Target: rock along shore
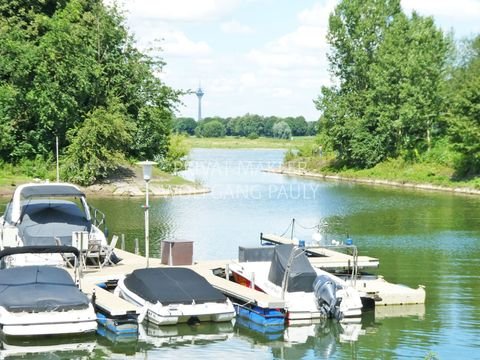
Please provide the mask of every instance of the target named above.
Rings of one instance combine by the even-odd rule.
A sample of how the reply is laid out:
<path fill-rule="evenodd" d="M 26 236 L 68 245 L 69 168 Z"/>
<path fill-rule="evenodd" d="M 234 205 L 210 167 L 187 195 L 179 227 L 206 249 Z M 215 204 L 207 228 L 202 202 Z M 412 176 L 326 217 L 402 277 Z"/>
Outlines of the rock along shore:
<path fill-rule="evenodd" d="M 450 192 L 462 194 L 480 195 L 480 190 L 463 187 L 448 187 L 429 184 L 418 184 L 414 183 L 374 179 L 344 177 L 337 175 L 328 175 L 304 170 L 281 167 L 279 168 L 262 170 L 266 172 L 286 175 L 307 177 L 328 180 L 332 180 L 376 185 L 400 187 L 418 189 L 422 190 L 437 191 Z"/>

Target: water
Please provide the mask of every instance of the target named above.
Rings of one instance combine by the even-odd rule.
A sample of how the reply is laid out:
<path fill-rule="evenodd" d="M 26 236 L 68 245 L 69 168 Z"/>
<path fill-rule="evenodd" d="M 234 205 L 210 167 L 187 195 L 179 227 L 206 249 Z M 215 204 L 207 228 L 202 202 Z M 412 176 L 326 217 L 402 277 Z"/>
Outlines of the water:
<path fill-rule="evenodd" d="M 350 235 L 362 254 L 380 258 L 381 264 L 379 271 L 389 281 L 415 287 L 419 284 L 426 285 L 427 297 L 425 306 L 384 308 L 365 314 L 361 326 L 342 328 L 338 323 L 328 322 L 305 326 L 292 326 L 283 331 L 263 333 L 251 328 L 251 324 L 203 324 L 198 327 L 183 326 L 158 329 L 143 329 L 140 340 L 113 339 L 97 337 L 81 343 L 90 348 L 46 353 L 49 357 L 162 358 L 182 358 L 276 359 L 357 358 L 361 359 L 420 358 L 435 356 L 442 359 L 461 358 L 480 358 L 480 314 L 479 310 L 480 286 L 478 260 L 480 256 L 480 197 L 320 181 L 261 172 L 264 168 L 276 166 L 282 162 L 283 150 L 197 150 L 191 153 L 191 167 L 184 175 L 211 188 L 212 192 L 205 195 L 151 199 L 151 254 L 159 257 L 162 239 L 183 238 L 194 241 L 194 260 L 237 258 L 238 246 L 258 246 L 260 232 L 290 235 L 289 223 L 296 218 L 294 236 L 308 243 L 317 224 L 322 220 L 328 223 L 329 239 L 345 240 Z M 128 250 L 133 250 L 135 237 L 140 239 L 140 248 L 143 252 L 143 199 L 90 198 L 90 202 L 107 214 L 109 233 L 126 234 Z"/>

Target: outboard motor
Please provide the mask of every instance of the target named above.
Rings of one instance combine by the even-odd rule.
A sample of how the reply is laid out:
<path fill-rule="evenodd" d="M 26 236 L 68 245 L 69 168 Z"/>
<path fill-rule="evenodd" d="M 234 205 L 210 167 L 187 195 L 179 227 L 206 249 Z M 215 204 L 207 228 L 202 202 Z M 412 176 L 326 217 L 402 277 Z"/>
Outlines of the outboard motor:
<path fill-rule="evenodd" d="M 339 311 L 339 306 L 342 298 L 337 298 L 336 293 L 336 284 L 328 276 L 324 275 L 318 275 L 313 284 L 313 288 L 315 296 L 317 299 L 319 308 L 326 316 L 335 318 L 339 319 L 343 316 Z"/>

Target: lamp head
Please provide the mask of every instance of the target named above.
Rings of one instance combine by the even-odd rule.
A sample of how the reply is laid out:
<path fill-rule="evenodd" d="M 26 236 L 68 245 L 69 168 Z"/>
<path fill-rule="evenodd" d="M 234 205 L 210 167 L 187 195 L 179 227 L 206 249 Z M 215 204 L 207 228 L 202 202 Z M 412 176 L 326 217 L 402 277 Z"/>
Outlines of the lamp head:
<path fill-rule="evenodd" d="M 153 165 L 156 165 L 157 163 L 153 161 L 144 161 L 142 162 L 138 162 L 137 164 L 142 166 L 143 170 L 143 177 L 146 182 L 148 182 L 151 178 Z"/>

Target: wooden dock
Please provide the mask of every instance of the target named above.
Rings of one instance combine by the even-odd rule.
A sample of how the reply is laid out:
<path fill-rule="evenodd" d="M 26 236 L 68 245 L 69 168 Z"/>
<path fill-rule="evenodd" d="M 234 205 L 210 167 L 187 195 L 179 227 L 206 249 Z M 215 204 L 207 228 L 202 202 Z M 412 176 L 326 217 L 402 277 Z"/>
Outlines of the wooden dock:
<path fill-rule="evenodd" d="M 326 270 L 344 270 L 351 269 L 355 262 L 354 256 L 334 250 L 335 248 L 339 249 L 341 247 L 332 246 L 331 248 L 316 246 L 306 246 L 304 251 L 309 255 L 309 259 L 313 266 Z M 356 261 L 358 269 L 375 268 L 379 268 L 379 259 L 367 256 L 358 256 Z M 261 241 L 268 242 L 274 244 L 288 244 L 299 245 L 291 239 L 271 234 L 261 234 Z"/>
<path fill-rule="evenodd" d="M 88 268 L 83 271 L 81 282 L 82 291 L 90 295 L 94 293 L 96 306 L 101 310 L 112 317 L 134 316 L 140 314 L 141 309 L 134 305 L 118 297 L 97 285 L 101 283 L 113 282 L 137 269 L 146 268 L 146 258 L 117 248 L 114 253 L 123 260 L 116 265 L 99 268 Z M 226 295 L 244 304 L 250 304 L 265 308 L 285 308 L 285 300 L 283 300 L 233 282 L 223 277 L 217 276 L 215 273 L 228 271 L 228 265 L 234 260 L 218 260 L 216 261 L 203 261 L 187 266 L 202 276 L 213 286 Z M 425 302 L 425 288 L 421 286 L 417 289 L 389 283 L 379 276 L 379 278 L 359 279 L 352 283 L 357 290 L 377 300 L 376 305 L 420 304 Z M 346 254 L 340 253 L 333 250 L 314 247 L 305 250 L 315 255 L 308 257 L 313 266 L 326 269 L 350 268 L 353 263 L 353 256 Z M 358 262 L 366 267 L 378 267 L 379 260 L 366 256 L 358 258 Z M 291 240 L 272 235 L 263 235 L 263 239 L 277 244 L 293 243 Z M 158 258 L 150 258 L 149 267 L 158 267 L 165 266 Z"/>

